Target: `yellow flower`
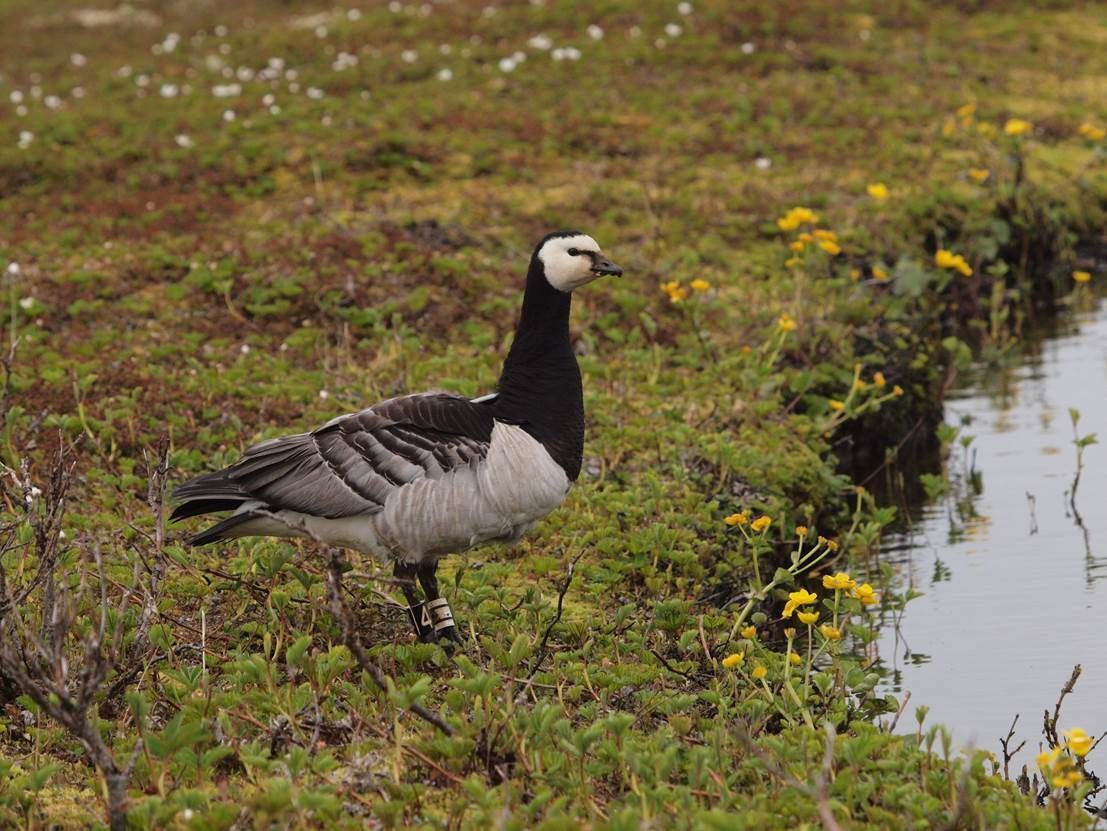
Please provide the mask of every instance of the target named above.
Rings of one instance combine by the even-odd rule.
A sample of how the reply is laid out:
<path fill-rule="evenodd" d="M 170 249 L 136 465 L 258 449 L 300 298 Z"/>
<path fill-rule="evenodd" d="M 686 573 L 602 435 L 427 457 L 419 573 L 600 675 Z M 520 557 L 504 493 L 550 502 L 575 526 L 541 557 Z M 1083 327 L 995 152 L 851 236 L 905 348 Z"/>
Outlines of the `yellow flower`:
<path fill-rule="evenodd" d="M 806 606 L 816 602 L 818 598 L 817 595 L 804 589 L 799 590 L 788 594 L 788 600 L 783 611 L 783 617 L 787 618 L 791 617 L 794 611 L 801 606 Z"/>
<path fill-rule="evenodd" d="M 751 523 L 752 530 L 759 533 L 767 529 L 771 525 L 772 519 L 767 515 L 761 515 Z"/>
<path fill-rule="evenodd" d="M 896 384 L 893 388 L 893 395 L 898 397 L 903 395 L 904 391 L 902 387 Z"/>
<path fill-rule="evenodd" d="M 724 658 L 721 663 L 725 669 L 733 669 L 743 663 L 744 659 L 744 653 L 731 653 Z"/>
<path fill-rule="evenodd" d="M 745 525 L 749 520 L 748 512 L 742 511 L 744 512 L 735 513 L 728 516 L 723 520 L 728 526 Z"/>
<path fill-rule="evenodd" d="M 1019 136 L 1030 132 L 1033 128 L 1033 123 L 1022 119 L 1012 118 L 1007 121 L 1004 126 L 1004 134 L 1011 136 Z"/>
<path fill-rule="evenodd" d="M 804 251 L 806 247 L 806 243 L 801 240 L 796 240 L 790 243 L 789 242 L 789 247 L 793 252 L 800 253 Z"/>
<path fill-rule="evenodd" d="M 1095 126 L 1086 122 L 1081 124 L 1078 130 L 1079 134 L 1093 141 L 1098 141 L 1107 137 L 1107 130 Z"/>
<path fill-rule="evenodd" d="M 956 130 L 956 123 L 951 119 L 944 123 L 941 131 L 943 136 L 946 137 L 952 136 Z"/>
<path fill-rule="evenodd" d="M 996 126 L 994 124 L 987 122 L 982 122 L 978 124 L 977 129 L 979 134 L 985 136 L 992 136 L 996 134 L 997 130 Z"/>
<path fill-rule="evenodd" d="M 828 400 L 828 405 L 832 411 L 841 411 L 845 409 L 845 404 L 841 401 L 833 399 Z"/>
<path fill-rule="evenodd" d="M 802 659 L 800 655 L 795 652 L 789 652 L 787 656 L 787 661 L 794 666 L 798 666 L 802 663 Z"/>
<path fill-rule="evenodd" d="M 857 391 L 864 391 L 868 386 L 867 382 L 859 377 L 854 380 L 853 385 L 853 389 Z"/>
<path fill-rule="evenodd" d="M 785 332 L 789 332 L 793 331 L 797 328 L 797 324 L 793 318 L 787 313 L 782 313 L 779 317 L 777 322 L 779 329 Z"/>
<path fill-rule="evenodd" d="M 752 625 L 746 625 L 740 632 L 742 638 L 750 640 L 756 639 L 757 635 L 756 627 Z"/>
<path fill-rule="evenodd" d="M 844 590 L 853 589 L 856 585 L 856 581 L 851 578 L 847 573 L 839 572 L 833 575 L 827 575 L 822 578 L 822 583 L 825 588 L 837 590 Z"/>
<path fill-rule="evenodd" d="M 690 282 L 690 287 L 697 292 L 705 292 L 710 289 L 711 285 L 708 281 L 697 277 Z"/>
<path fill-rule="evenodd" d="M 890 194 L 888 187 L 883 182 L 878 182 L 867 185 L 867 191 L 870 196 L 879 202 L 883 202 L 889 198 Z"/>
<path fill-rule="evenodd" d="M 1065 732 L 1066 746 L 1072 753 L 1079 757 L 1084 757 L 1091 749 L 1093 745 L 1093 739 L 1081 728 L 1074 728 Z"/>
<path fill-rule="evenodd" d="M 797 525 L 795 529 L 797 536 L 801 537 L 806 537 L 809 530 L 807 526 L 801 525 Z"/>
<path fill-rule="evenodd" d="M 670 294 L 679 289 L 680 285 L 679 281 L 673 280 L 661 284 L 661 290 L 665 293 Z"/>
<path fill-rule="evenodd" d="M 968 174 L 975 182 L 983 182 L 989 178 L 990 172 L 986 169 L 972 167 L 968 169 Z"/>
<path fill-rule="evenodd" d="M 1072 769 L 1055 775 L 1051 780 L 1053 786 L 1059 788 L 1070 788 L 1079 785 L 1083 780 L 1083 776 L 1079 770 Z"/>
<path fill-rule="evenodd" d="M 669 293 L 669 299 L 671 303 L 678 304 L 688 297 L 689 293 L 688 289 L 679 286 L 678 288 Z"/>
<path fill-rule="evenodd" d="M 1088 283 L 1091 279 L 1092 276 L 1090 272 L 1077 270 L 1073 272 L 1072 276 L 1074 281 L 1077 283 Z"/>
<path fill-rule="evenodd" d="M 813 624 L 818 620 L 819 612 L 815 611 L 799 611 L 797 616 L 801 623 L 809 626 Z"/>
<path fill-rule="evenodd" d="M 958 271 L 964 276 L 971 276 L 973 272 L 962 255 L 953 253 L 945 249 L 939 249 L 935 255 L 935 264 L 939 267 Z"/>
<path fill-rule="evenodd" d="M 765 678 L 767 674 L 767 669 L 762 665 L 759 664 L 754 666 L 751 672 L 751 676 L 755 681 L 759 681 Z"/>
<path fill-rule="evenodd" d="M 824 624 L 819 627 L 819 631 L 829 640 L 836 641 L 840 640 L 842 636 L 841 632 L 838 628 L 825 624 Z"/>
<path fill-rule="evenodd" d="M 829 551 L 838 551 L 838 543 L 825 537 L 820 535 L 818 538 L 818 543 L 826 545 Z"/>
<path fill-rule="evenodd" d="M 784 261 L 785 266 L 791 268 L 797 266 L 801 263 L 800 259 L 796 257 L 791 257 Z"/>
<path fill-rule="evenodd" d="M 821 240 L 818 245 L 821 249 L 832 256 L 835 256 L 841 253 L 841 247 L 835 242 L 831 240 Z"/>
<path fill-rule="evenodd" d="M 873 374 L 873 383 L 876 387 L 881 388 L 885 387 L 886 383 L 886 379 L 883 373 L 878 371 Z"/>
<path fill-rule="evenodd" d="M 832 231 L 824 229 L 816 229 L 813 231 L 813 235 L 817 240 L 836 242 L 838 239 L 838 235 Z"/>
<path fill-rule="evenodd" d="M 851 281 L 855 282 L 859 280 L 861 276 L 861 271 L 856 268 L 851 268 L 849 273 Z"/>
<path fill-rule="evenodd" d="M 863 606 L 872 605 L 878 602 L 878 597 L 871 585 L 866 582 L 857 586 L 854 590 L 854 595 L 860 602 Z"/>
<path fill-rule="evenodd" d="M 1046 770 L 1052 766 L 1057 760 L 1061 753 L 1061 746 L 1056 746 L 1050 750 L 1039 753 L 1035 759 L 1039 768 Z"/>
<path fill-rule="evenodd" d="M 792 208 L 782 217 L 777 220 L 778 227 L 786 231 L 791 231 L 796 229 L 803 224 L 814 224 L 818 222 L 818 216 L 808 208 L 796 206 Z"/>
<path fill-rule="evenodd" d="M 977 104 L 970 102 L 959 107 L 956 111 L 957 116 L 962 119 L 967 119 L 973 116 L 976 110 Z"/>
<path fill-rule="evenodd" d="M 811 233 L 803 232 L 798 235 L 797 239 L 802 242 L 809 243 L 813 242 L 815 238 Z"/>
<path fill-rule="evenodd" d="M 889 274 L 879 265 L 872 266 L 872 274 L 875 279 L 879 281 L 887 281 L 889 278 Z"/>

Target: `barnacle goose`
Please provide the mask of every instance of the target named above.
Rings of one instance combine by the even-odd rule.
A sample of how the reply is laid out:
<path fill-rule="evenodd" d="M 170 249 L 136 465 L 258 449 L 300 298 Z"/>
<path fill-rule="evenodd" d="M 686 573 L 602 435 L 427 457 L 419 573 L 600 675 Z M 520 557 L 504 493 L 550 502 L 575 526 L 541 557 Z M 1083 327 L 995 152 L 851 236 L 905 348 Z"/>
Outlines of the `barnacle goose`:
<path fill-rule="evenodd" d="M 406 598 L 412 625 L 421 640 L 460 640 L 449 605 L 439 594 L 436 576 L 438 558 L 488 541 L 515 541 L 562 503 L 581 469 L 584 432 L 582 380 L 569 335 L 571 292 L 601 276 L 623 274 L 589 235 L 565 231 L 549 234 L 536 247 L 531 258 L 518 325 L 495 392 L 472 400 L 445 392 L 403 395 L 333 419 L 314 431 L 272 439 L 253 446 L 233 466 L 189 480 L 175 490 L 174 520 L 223 511 L 234 513 L 189 540 L 195 546 L 246 536 L 304 537 L 392 560 Z M 420 602 L 413 578 L 417 578 L 425 596 Z"/>

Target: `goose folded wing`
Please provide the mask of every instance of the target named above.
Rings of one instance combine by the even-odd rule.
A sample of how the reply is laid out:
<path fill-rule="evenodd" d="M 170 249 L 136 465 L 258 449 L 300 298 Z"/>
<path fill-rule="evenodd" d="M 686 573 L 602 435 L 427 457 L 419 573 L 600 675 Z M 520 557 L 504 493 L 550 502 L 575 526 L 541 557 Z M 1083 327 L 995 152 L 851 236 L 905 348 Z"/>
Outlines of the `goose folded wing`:
<path fill-rule="evenodd" d="M 459 467 L 475 463 L 486 456 L 494 423 L 488 408 L 449 394 L 422 394 L 394 398 L 357 413 L 338 417 L 314 432 L 268 440 L 249 449 L 241 460 L 223 472 L 236 491 L 265 504 L 271 510 L 288 509 L 320 517 L 335 518 L 377 512 L 394 490 L 421 478 L 437 478 Z"/>

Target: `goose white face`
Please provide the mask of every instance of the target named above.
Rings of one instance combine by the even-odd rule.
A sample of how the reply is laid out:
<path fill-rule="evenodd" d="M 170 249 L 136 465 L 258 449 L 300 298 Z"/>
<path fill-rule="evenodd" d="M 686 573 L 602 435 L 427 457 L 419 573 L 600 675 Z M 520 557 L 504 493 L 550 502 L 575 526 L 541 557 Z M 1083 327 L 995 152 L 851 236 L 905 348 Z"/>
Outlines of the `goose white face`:
<path fill-rule="evenodd" d="M 547 240 L 538 251 L 538 258 L 542 262 L 546 279 L 554 288 L 564 292 L 569 292 L 604 275 L 621 275 L 623 271 L 604 255 L 594 239 L 584 233 L 568 236 L 554 237 Z"/>

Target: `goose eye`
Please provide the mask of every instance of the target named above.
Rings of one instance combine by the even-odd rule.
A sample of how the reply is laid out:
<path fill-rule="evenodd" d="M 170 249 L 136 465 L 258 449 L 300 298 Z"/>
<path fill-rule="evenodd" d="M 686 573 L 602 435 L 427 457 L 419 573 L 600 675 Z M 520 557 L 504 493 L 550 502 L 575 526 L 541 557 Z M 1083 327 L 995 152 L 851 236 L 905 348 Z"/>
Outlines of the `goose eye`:
<path fill-rule="evenodd" d="M 571 248 L 566 252 L 571 256 L 578 256 L 581 252 L 576 248 Z"/>

